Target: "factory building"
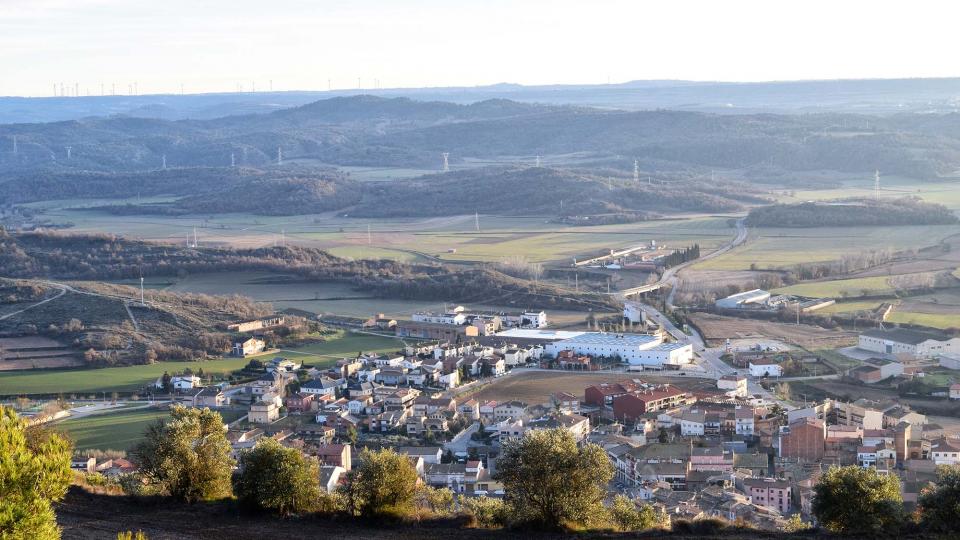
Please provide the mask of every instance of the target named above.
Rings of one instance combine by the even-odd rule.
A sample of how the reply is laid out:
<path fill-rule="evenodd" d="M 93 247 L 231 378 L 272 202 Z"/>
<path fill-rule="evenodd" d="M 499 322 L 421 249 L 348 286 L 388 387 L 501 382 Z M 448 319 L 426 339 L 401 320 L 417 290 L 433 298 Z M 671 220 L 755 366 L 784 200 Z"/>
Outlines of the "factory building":
<path fill-rule="evenodd" d="M 772 295 L 767 291 L 758 289 L 754 289 L 729 296 L 725 298 L 717 300 L 715 304 L 717 308 L 724 309 L 742 309 L 752 307 L 750 304 L 764 304 Z"/>
<path fill-rule="evenodd" d="M 642 334 L 585 333 L 584 334 L 546 344 L 544 352 L 555 357 L 563 350 L 570 350 L 577 354 L 595 357 L 617 357 L 633 366 L 659 368 L 666 366 L 678 366 L 691 362 L 693 355 L 693 348 L 690 344 L 664 343 L 661 336 Z"/>

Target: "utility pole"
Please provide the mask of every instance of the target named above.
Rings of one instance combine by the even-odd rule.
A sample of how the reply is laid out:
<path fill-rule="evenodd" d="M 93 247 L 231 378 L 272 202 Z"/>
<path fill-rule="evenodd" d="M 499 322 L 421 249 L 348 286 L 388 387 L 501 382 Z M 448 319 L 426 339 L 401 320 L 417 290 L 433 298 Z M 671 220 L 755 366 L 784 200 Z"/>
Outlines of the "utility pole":
<path fill-rule="evenodd" d="M 235 154 L 232 152 L 231 151 L 230 158 L 230 167 L 233 168 L 236 166 L 235 158 Z"/>
<path fill-rule="evenodd" d="M 193 246 L 194 248 L 198 247 L 197 232 L 196 227 L 193 227 Z"/>
<path fill-rule="evenodd" d="M 634 170 L 633 174 L 635 183 L 639 183 L 640 179 L 639 178 L 639 163 L 637 159 L 635 159 L 634 164 Z"/>
<path fill-rule="evenodd" d="M 67 160 L 70 160 L 72 157 L 72 148 L 71 146 L 67 146 L 66 149 L 66 154 Z"/>
<path fill-rule="evenodd" d="M 579 292 L 578 279 L 578 273 L 575 272 L 575 291 Z"/>
<path fill-rule="evenodd" d="M 143 306 L 145 305 L 144 298 L 144 278 L 141 274 L 140 279 L 140 295 L 141 305 Z"/>
<path fill-rule="evenodd" d="M 875 194 L 875 200 L 880 201 L 880 182 L 879 171 L 875 170 L 874 188 Z"/>
<path fill-rule="evenodd" d="M 164 153 L 162 156 L 162 170 L 166 170 L 167 168 L 166 156 Z"/>
<path fill-rule="evenodd" d="M 283 160 L 282 152 L 282 148 L 278 146 L 277 151 L 277 165 L 282 165 L 282 158 Z"/>
<path fill-rule="evenodd" d="M 13 154 L 16 155 L 18 154 L 18 140 L 16 135 L 14 135 L 13 138 Z"/>
<path fill-rule="evenodd" d="M 800 326 L 800 315 L 801 311 L 800 306 L 800 302 L 798 299 L 797 303 L 796 316 L 796 324 Z"/>
<path fill-rule="evenodd" d="M 478 212 L 475 212 L 475 229 L 476 231 L 480 231 L 479 222 L 479 216 Z"/>
<path fill-rule="evenodd" d="M 449 170 L 449 163 L 448 158 L 449 156 L 449 152 L 443 152 L 442 155 L 443 162 L 442 163 L 442 171 L 444 172 L 448 172 Z"/>

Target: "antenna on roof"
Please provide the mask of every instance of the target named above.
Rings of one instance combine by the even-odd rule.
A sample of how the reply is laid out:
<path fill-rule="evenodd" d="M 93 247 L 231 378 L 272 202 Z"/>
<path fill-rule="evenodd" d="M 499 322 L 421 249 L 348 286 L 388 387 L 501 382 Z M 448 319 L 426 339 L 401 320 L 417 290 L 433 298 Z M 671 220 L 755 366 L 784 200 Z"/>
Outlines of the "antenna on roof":
<path fill-rule="evenodd" d="M 449 152 L 443 152 L 442 155 L 443 163 L 442 168 L 443 172 L 448 172 L 449 170 L 449 163 L 448 159 L 449 155 Z"/>

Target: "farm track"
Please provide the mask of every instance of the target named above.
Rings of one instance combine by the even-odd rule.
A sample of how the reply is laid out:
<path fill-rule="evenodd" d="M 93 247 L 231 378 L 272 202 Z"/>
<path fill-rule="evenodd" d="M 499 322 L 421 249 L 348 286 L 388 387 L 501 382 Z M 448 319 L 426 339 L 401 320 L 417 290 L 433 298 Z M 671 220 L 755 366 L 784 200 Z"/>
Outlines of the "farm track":
<path fill-rule="evenodd" d="M 67 292 L 67 289 L 63 287 L 56 287 L 60 289 L 58 293 L 54 296 L 43 300 L 20 310 L 7 314 L 0 316 L 0 320 L 5 320 L 9 318 L 27 311 L 60 298 Z"/>

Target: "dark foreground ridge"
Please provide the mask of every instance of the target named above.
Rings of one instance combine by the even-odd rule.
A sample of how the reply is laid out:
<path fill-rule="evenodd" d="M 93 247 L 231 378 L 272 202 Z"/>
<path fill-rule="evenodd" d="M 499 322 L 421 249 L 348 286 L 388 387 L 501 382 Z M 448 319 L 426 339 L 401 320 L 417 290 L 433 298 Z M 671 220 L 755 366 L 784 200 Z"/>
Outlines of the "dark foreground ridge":
<path fill-rule="evenodd" d="M 837 536 L 820 532 L 786 533 L 733 528 L 708 532 L 695 525 L 675 531 L 655 531 L 636 533 L 557 533 L 520 530 L 469 528 L 464 518 L 459 518 L 399 524 L 379 523 L 366 525 L 353 520 L 324 517 L 279 518 L 268 515 L 253 516 L 240 514 L 234 502 L 185 504 L 173 502 L 167 498 L 143 498 L 97 494 L 73 485 L 64 500 L 56 506 L 57 519 L 62 529 L 62 538 L 66 540 L 85 540 L 115 538 L 117 532 L 142 530 L 150 540 L 198 539 L 261 540 L 266 537 L 278 540 L 290 538 L 335 538 L 339 540 L 384 539 L 450 539 L 467 540 L 493 538 L 511 540 L 664 538 L 675 539 L 784 539 L 810 540 L 842 538 L 846 540 L 876 537 Z M 899 538 L 924 539 L 937 536 L 917 534 Z"/>

